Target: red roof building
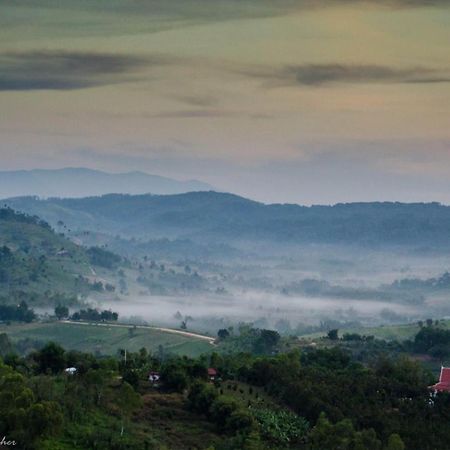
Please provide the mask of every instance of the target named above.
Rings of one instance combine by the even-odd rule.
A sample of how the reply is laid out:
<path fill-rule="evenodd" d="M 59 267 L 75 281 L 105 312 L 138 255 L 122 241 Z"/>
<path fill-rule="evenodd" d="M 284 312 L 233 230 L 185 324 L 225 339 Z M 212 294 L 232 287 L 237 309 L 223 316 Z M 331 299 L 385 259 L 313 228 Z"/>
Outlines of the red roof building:
<path fill-rule="evenodd" d="M 432 386 L 430 386 L 430 389 L 434 390 L 436 392 L 450 392 L 450 368 L 442 367 L 441 368 L 440 377 L 438 383 Z"/>

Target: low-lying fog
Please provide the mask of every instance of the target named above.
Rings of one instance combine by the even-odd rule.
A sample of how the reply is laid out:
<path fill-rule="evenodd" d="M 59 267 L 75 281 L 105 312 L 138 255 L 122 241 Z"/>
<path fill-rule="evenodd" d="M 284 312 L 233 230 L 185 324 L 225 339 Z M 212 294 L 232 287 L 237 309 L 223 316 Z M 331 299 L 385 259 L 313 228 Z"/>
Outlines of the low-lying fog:
<path fill-rule="evenodd" d="M 241 322 L 250 322 L 260 327 L 276 328 L 283 332 L 295 331 L 299 326 L 318 325 L 322 322 L 339 321 L 343 323 L 358 322 L 366 325 L 384 322 L 389 315 L 400 320 L 411 320 L 422 315 L 421 307 L 410 306 L 388 302 L 319 298 L 311 298 L 298 296 L 288 297 L 254 292 L 235 296 L 152 296 L 128 298 L 122 301 L 103 302 L 101 306 L 118 312 L 121 320 L 132 323 L 145 322 L 149 324 L 180 327 L 182 320 L 187 319 L 187 328 L 215 333 L 220 326 L 236 325 Z"/>

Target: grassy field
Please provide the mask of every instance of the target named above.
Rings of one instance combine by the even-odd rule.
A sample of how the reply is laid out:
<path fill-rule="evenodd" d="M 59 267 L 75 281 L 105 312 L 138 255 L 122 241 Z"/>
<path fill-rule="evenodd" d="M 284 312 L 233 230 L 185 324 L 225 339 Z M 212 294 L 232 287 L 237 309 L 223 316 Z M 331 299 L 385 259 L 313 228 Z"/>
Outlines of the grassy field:
<path fill-rule="evenodd" d="M 107 326 L 53 322 L 49 323 L 36 323 L 27 324 L 0 325 L 0 333 L 6 333 L 14 341 L 27 338 L 44 342 L 55 341 L 67 349 L 74 349 L 89 352 L 98 352 L 102 354 L 114 354 L 120 349 L 126 349 L 130 351 L 136 351 L 143 347 L 152 352 L 157 352 L 160 344 L 166 352 L 194 357 L 212 350 L 213 346 L 206 341 L 199 338 L 175 334 L 157 330 L 138 328 L 131 331 L 127 327 Z"/>

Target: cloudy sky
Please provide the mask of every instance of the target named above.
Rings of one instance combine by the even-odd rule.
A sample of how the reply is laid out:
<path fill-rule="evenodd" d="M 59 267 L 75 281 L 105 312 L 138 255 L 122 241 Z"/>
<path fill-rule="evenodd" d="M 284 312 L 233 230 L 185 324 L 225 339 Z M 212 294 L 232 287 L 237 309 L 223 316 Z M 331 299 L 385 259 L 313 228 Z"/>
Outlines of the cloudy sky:
<path fill-rule="evenodd" d="M 375 1 L 337 0 L 0 0 L 0 166 L 2 170 L 83 166 L 114 172 L 137 170 L 184 179 L 199 179 L 225 190 L 267 202 L 328 203 L 371 200 L 438 201 L 450 204 L 450 2 L 446 0 L 379 0 Z"/>

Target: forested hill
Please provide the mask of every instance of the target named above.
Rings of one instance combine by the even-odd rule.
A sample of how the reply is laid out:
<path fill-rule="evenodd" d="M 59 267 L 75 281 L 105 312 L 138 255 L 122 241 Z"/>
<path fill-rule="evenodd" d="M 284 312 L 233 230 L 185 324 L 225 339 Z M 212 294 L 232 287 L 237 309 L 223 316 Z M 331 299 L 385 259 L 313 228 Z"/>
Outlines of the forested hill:
<path fill-rule="evenodd" d="M 100 270 L 107 271 L 106 263 L 113 261 L 116 265 L 121 261 L 119 257 L 103 249 L 95 248 L 86 249 L 77 245 L 62 235 L 54 232 L 50 225 L 38 218 L 18 213 L 8 208 L 1 208 L 0 213 L 0 303 L 13 302 L 20 298 L 26 298 L 29 303 L 46 304 L 57 294 L 59 302 L 68 297 L 73 298 L 93 291 L 100 292 L 104 289 L 105 285 L 95 280 L 92 274 Z"/>
<path fill-rule="evenodd" d="M 230 194 L 213 192 L 194 192 L 178 195 L 109 195 L 78 199 L 53 199 L 41 200 L 35 197 L 25 197 L 6 200 L 8 204 L 17 209 L 40 216 L 54 225 L 59 221 L 63 221 L 69 226 L 81 229 L 94 230 L 139 237 L 165 237 L 188 238 L 196 240 L 222 242 L 241 240 L 262 240 L 274 243 L 314 243 L 380 245 L 402 245 L 440 249 L 450 246 L 450 207 L 435 203 L 422 204 L 382 203 L 355 203 L 307 207 L 290 204 L 263 204 Z"/>

